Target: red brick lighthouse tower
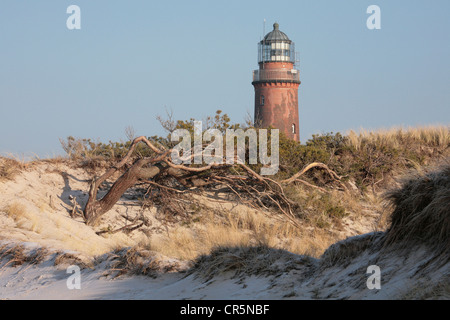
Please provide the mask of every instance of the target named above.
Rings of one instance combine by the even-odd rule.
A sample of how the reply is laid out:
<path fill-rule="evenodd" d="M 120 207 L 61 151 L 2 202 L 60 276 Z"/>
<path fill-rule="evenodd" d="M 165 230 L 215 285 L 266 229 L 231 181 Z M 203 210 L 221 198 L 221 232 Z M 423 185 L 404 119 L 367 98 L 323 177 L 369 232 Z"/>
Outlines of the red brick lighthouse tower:
<path fill-rule="evenodd" d="M 288 138 L 299 142 L 298 88 L 300 84 L 299 75 L 299 71 L 295 69 L 295 44 L 288 38 L 286 34 L 280 31 L 278 23 L 273 24 L 273 31 L 269 32 L 258 45 L 258 56 L 259 70 L 253 71 L 253 85 L 255 89 L 255 126 L 262 128 L 267 128 L 270 126 L 284 132 Z"/>

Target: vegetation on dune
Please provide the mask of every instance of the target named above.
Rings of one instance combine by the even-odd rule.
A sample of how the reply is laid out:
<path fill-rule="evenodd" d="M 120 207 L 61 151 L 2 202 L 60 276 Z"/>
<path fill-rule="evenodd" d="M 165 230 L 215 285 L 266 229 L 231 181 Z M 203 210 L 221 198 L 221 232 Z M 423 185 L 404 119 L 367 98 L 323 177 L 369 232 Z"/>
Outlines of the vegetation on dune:
<path fill-rule="evenodd" d="M 316 135 L 302 144 L 288 139 L 280 134 L 280 168 L 276 175 L 261 182 L 242 168 L 238 167 L 215 168 L 198 172 L 185 172 L 181 177 L 163 172 L 154 178 L 141 180 L 137 186 L 132 179 L 130 185 L 136 189 L 136 201 L 142 208 L 157 207 L 159 217 L 165 223 L 180 222 L 180 227 L 171 236 L 169 242 L 161 239 L 142 244 L 144 247 L 184 259 L 192 259 L 221 246 L 269 246 L 319 257 L 328 246 L 340 239 L 336 234 L 343 229 L 345 218 L 358 219 L 368 211 L 381 209 L 381 199 L 377 194 L 396 182 L 395 176 L 412 169 L 419 168 L 449 157 L 450 128 L 443 126 L 399 129 L 371 132 L 329 133 Z M 144 144 L 133 144 L 134 134 L 132 128 L 127 128 L 128 141 L 105 143 L 71 137 L 60 141 L 73 165 L 84 167 L 96 178 L 112 168 L 116 174 L 97 187 L 109 189 L 117 177 L 126 173 L 139 161 L 158 157 L 158 152 Z M 235 201 L 257 209 L 263 208 L 271 212 L 290 213 L 289 219 L 280 221 L 253 214 L 233 215 L 229 212 L 207 209 L 191 196 L 200 190 L 225 192 Z M 154 146 L 163 150 L 168 150 L 176 144 L 170 140 L 170 134 L 176 129 L 185 129 L 194 135 L 194 120 L 176 121 L 170 118 L 159 120 L 168 133 L 165 137 L 153 136 L 146 139 Z M 402 236 L 402 232 L 395 231 L 398 225 L 407 220 L 406 215 L 399 213 L 405 190 L 389 194 L 396 206 L 392 220 L 381 221 L 380 230 L 391 225 L 391 235 Z M 203 130 L 214 128 L 223 133 L 228 129 L 251 128 L 251 124 L 231 124 L 228 116 L 219 111 L 205 121 Z M 24 166 L 15 160 L 0 159 L 0 178 L 9 179 Z M 410 220 L 440 225 L 444 229 L 431 231 L 437 234 L 446 236 L 446 210 L 438 221 L 431 220 L 422 215 L 413 213 Z M 130 232 L 146 225 L 145 218 L 135 221 L 126 228 L 102 230 L 97 233 L 106 235 L 117 231 Z M 126 156 L 133 147 L 128 161 L 120 169 L 115 165 Z M 415 190 L 431 188 L 424 177 Z M 246 163 L 249 169 L 259 172 L 260 166 Z M 418 201 L 419 194 L 415 193 L 407 199 Z M 405 237 L 419 232 L 412 227 Z M 422 204 L 427 202 L 428 196 L 423 194 Z M 13 216 L 14 207 L 7 211 Z M 205 184 L 194 184 L 199 181 L 209 182 Z M 404 207 L 403 212 L 415 209 Z M 190 165 L 195 169 L 203 165 Z"/>
<path fill-rule="evenodd" d="M 384 190 L 392 183 L 395 176 L 413 168 L 418 168 L 449 157 L 450 153 L 450 126 L 432 126 L 431 127 L 397 128 L 387 130 L 355 132 L 351 131 L 347 134 L 336 133 L 316 134 L 302 144 L 291 140 L 280 134 L 279 149 L 279 170 L 276 175 L 269 177 L 276 183 L 283 184 L 283 191 L 280 197 L 285 197 L 284 204 L 277 200 L 279 205 L 275 203 L 275 207 L 287 206 L 294 216 L 317 227 L 325 229 L 339 224 L 340 220 L 354 213 L 362 211 L 361 202 L 372 194 Z M 133 128 L 126 128 L 127 141 L 105 143 L 88 139 L 69 137 L 61 142 L 63 148 L 72 162 L 91 171 L 94 176 L 99 175 L 125 157 L 133 143 L 134 135 Z M 172 142 L 170 138 L 175 129 L 186 129 L 194 138 L 194 119 L 184 120 L 175 120 L 169 113 L 166 119 L 158 117 L 162 126 L 167 132 L 167 136 L 151 136 L 146 139 L 156 147 L 167 151 L 178 142 Z M 245 129 L 253 128 L 251 122 L 243 124 L 232 124 L 228 115 L 218 110 L 215 115 L 203 121 L 203 130 L 216 129 L 223 134 L 229 129 Z M 163 173 L 161 179 L 153 179 L 153 187 L 161 190 L 156 199 L 154 195 L 142 195 L 143 204 L 154 203 L 167 204 L 167 200 L 176 184 L 173 180 L 164 182 L 168 175 Z M 153 158 L 157 156 L 155 150 L 142 143 L 135 145 L 129 160 L 118 172 L 125 173 L 138 159 Z M 24 164 L 13 159 L 0 158 L 0 180 L 9 180 L 24 168 Z M 247 188 L 237 188 L 228 182 L 229 191 L 246 201 Z M 220 168 L 221 173 L 228 171 L 229 175 L 243 175 L 242 167 Z M 177 209 L 170 205 L 166 205 L 165 211 L 177 214 L 186 209 L 182 206 Z M 212 169 L 196 175 L 199 179 L 211 177 Z M 247 159 L 247 167 L 259 173 L 260 164 L 249 164 Z M 248 157 L 248 138 L 246 144 Z M 202 167 L 194 164 L 190 167 Z"/>
<path fill-rule="evenodd" d="M 303 144 L 286 138 L 281 132 L 280 137 L 279 152 L 280 169 L 275 178 L 281 180 L 289 177 L 296 173 L 310 163 L 317 162 L 325 164 L 334 171 L 346 181 L 350 181 L 363 190 L 370 188 L 377 190 L 384 188 L 393 176 L 406 169 L 417 168 L 429 164 L 433 161 L 446 158 L 450 155 L 450 126 L 431 126 L 429 127 L 403 128 L 395 128 L 387 130 L 350 132 L 346 135 L 335 133 L 315 134 Z M 62 146 L 70 158 L 81 161 L 85 165 L 94 166 L 102 161 L 117 162 L 125 156 L 132 143 L 132 129 L 127 128 L 127 134 L 130 139 L 125 142 L 95 142 L 90 139 L 81 139 L 70 137 L 61 141 Z M 161 124 L 168 133 L 166 137 L 152 136 L 146 138 L 156 145 L 168 149 L 174 146 L 175 142 L 170 141 L 170 134 L 177 129 L 187 129 L 193 136 L 194 128 L 194 119 L 174 121 L 170 115 L 169 119 L 160 119 Z M 252 127 L 250 123 L 242 124 L 231 124 L 229 117 L 218 110 L 214 117 L 208 117 L 204 124 L 203 130 L 210 129 L 218 129 L 221 133 L 225 133 L 227 129 L 241 129 L 245 130 Z M 310 171 L 305 176 L 305 180 L 319 186 L 325 185 L 330 178 L 318 171 Z M 135 158 L 153 156 L 154 152 L 142 144 L 135 147 L 134 154 Z M 258 165 L 249 166 L 258 170 Z"/>
<path fill-rule="evenodd" d="M 410 169 L 417 168 L 450 157 L 450 128 L 445 126 L 407 128 L 397 128 L 372 132 L 364 131 L 357 133 L 351 131 L 346 135 L 339 133 L 330 133 L 314 135 L 303 144 L 290 140 L 280 133 L 279 154 L 279 170 L 276 175 L 270 178 L 276 183 L 284 183 L 282 197 L 287 196 L 284 204 L 293 215 L 320 228 L 328 228 L 353 213 L 362 211 L 361 200 L 370 195 L 383 190 L 392 183 L 395 176 Z M 129 141 L 104 143 L 70 137 L 60 142 L 71 159 L 78 161 L 81 165 L 92 169 L 108 167 L 121 160 L 130 149 L 134 136 L 132 128 L 126 128 Z M 193 144 L 194 128 L 194 119 L 186 120 L 174 120 L 170 114 L 167 119 L 159 118 L 161 124 L 168 134 L 164 137 L 154 136 L 147 138 L 150 143 L 163 150 L 168 150 L 176 144 L 169 139 L 175 129 L 185 129 L 191 133 Z M 250 121 L 245 124 L 231 124 L 228 116 L 219 110 L 213 117 L 208 117 L 204 123 L 203 130 L 216 129 L 223 133 L 228 129 L 245 129 L 252 128 Z M 130 159 L 141 159 L 157 156 L 157 152 L 144 144 L 136 144 Z M 221 172 L 229 170 L 229 174 L 239 175 L 243 173 L 241 168 L 221 168 Z M 241 199 L 245 198 L 245 188 L 235 188 L 228 190 L 240 195 Z M 173 182 L 166 184 L 160 179 L 155 181 L 165 186 L 162 194 L 174 186 Z M 211 177 L 211 170 L 196 175 L 199 179 Z M 247 162 L 248 167 L 257 173 L 262 165 L 252 165 Z M 130 165 L 126 165 L 122 170 L 127 170 Z M 247 149 L 250 141 L 246 140 Z M 168 209 L 173 212 L 178 210 Z M 190 165 L 194 167 L 202 165 Z"/>
<path fill-rule="evenodd" d="M 387 243 L 393 243 L 402 241 L 411 242 L 424 242 L 434 246 L 440 246 L 450 257 L 450 161 L 441 165 L 435 170 L 428 169 L 416 171 L 403 178 L 401 182 L 401 187 L 392 190 L 387 193 L 387 199 L 392 203 L 393 209 L 390 219 L 390 226 L 387 232 Z"/>
<path fill-rule="evenodd" d="M 11 158 L 1 157 L 0 158 L 0 182 L 14 179 L 14 178 L 21 170 L 25 168 L 25 164 L 21 162 Z"/>

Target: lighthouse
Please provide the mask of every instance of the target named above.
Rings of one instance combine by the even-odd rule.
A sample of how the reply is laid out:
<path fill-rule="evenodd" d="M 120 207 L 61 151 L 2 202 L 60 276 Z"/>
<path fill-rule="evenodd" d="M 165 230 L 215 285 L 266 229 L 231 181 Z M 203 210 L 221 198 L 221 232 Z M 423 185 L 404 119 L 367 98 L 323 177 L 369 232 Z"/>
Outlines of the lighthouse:
<path fill-rule="evenodd" d="M 261 128 L 266 128 L 271 127 L 279 130 L 292 140 L 299 141 L 298 89 L 300 84 L 299 70 L 295 69 L 295 45 L 284 32 L 280 31 L 278 23 L 274 23 L 273 30 L 266 35 L 258 44 L 258 59 L 259 69 L 253 72 L 253 80 L 252 84 L 255 90 L 255 126 Z"/>

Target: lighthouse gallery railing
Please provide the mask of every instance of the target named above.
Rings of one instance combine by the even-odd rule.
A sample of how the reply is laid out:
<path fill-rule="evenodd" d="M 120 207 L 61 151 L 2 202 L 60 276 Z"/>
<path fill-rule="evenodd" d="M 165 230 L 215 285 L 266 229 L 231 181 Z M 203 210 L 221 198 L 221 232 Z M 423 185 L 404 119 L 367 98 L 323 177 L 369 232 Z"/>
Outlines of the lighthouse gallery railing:
<path fill-rule="evenodd" d="M 293 70 L 254 70 L 253 73 L 253 81 L 272 81 L 270 80 L 277 81 L 299 81 L 299 71 L 295 69 L 291 69 Z"/>

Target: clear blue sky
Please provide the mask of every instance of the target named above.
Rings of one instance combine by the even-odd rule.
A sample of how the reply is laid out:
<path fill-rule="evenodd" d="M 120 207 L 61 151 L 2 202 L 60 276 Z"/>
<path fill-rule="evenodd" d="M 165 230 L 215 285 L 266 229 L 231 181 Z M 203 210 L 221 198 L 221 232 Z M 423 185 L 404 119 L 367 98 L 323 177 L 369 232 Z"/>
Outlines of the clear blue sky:
<path fill-rule="evenodd" d="M 165 114 L 165 108 L 172 109 L 177 119 L 202 119 L 220 109 L 228 113 L 233 122 L 242 122 L 248 110 L 253 115 L 254 91 L 252 84 L 252 70 L 257 69 L 257 43 L 263 35 L 263 20 L 267 19 L 266 32 L 270 31 L 274 22 L 293 40 L 300 55 L 301 86 L 299 90 L 300 136 L 303 142 L 314 134 L 364 128 L 370 129 L 435 124 L 450 124 L 450 1 L 384 0 L 320 0 L 268 1 L 264 0 L 190 1 L 153 1 L 59 0 L 47 1 L 1 0 L 0 5 L 0 154 L 9 152 L 19 155 L 35 154 L 45 157 L 63 153 L 58 139 L 70 136 L 108 141 L 126 140 L 125 128 L 132 125 L 137 135 L 164 134 L 155 116 Z M 71 3 L 81 7 L 81 30 L 68 30 L 66 9 Z M 381 30 L 367 30 L 367 7 L 373 3 L 381 8 Z"/>

